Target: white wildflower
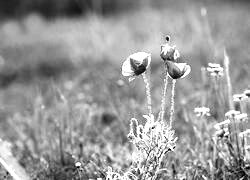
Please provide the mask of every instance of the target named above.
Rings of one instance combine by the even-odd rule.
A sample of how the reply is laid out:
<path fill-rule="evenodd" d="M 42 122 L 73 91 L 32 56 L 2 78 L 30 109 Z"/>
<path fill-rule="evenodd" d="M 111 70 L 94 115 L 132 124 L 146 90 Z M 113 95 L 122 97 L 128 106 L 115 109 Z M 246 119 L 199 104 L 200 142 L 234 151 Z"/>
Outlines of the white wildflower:
<path fill-rule="evenodd" d="M 210 116 L 211 114 L 210 113 L 210 109 L 206 107 L 197 107 L 194 109 L 194 113 L 195 112 L 197 117 Z"/>
<path fill-rule="evenodd" d="M 244 93 L 242 94 L 234 94 L 233 97 L 233 101 L 235 102 L 239 102 L 247 98 L 248 98 Z"/>
<path fill-rule="evenodd" d="M 236 115 L 240 114 L 240 112 L 241 111 L 231 110 L 225 113 L 225 115 L 226 118 L 232 118 Z"/>
<path fill-rule="evenodd" d="M 222 68 L 220 64 L 212 63 L 208 63 L 208 67 L 206 68 L 208 72 L 209 72 L 211 76 L 223 76 L 224 75 L 224 71 L 223 66 Z"/>
<path fill-rule="evenodd" d="M 217 130 L 222 129 L 230 124 L 230 120 L 228 119 L 223 121 L 219 123 L 216 123 L 214 126 L 214 128 Z"/>

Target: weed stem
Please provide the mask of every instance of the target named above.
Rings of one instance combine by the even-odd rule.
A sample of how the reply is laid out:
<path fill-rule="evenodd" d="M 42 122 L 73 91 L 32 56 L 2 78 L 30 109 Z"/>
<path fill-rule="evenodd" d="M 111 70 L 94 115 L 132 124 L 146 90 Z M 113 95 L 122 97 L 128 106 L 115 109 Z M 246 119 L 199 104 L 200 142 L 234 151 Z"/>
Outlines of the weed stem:
<path fill-rule="evenodd" d="M 144 73 L 142 74 L 144 82 L 146 86 L 146 90 L 147 102 L 149 114 L 150 116 L 152 113 L 152 109 L 151 96 L 150 83 L 147 77 L 146 73 Z"/>
<path fill-rule="evenodd" d="M 165 111 L 166 101 L 166 97 L 168 82 L 168 76 L 166 73 L 164 80 L 164 85 L 163 94 L 161 102 L 161 109 L 160 116 L 161 118 L 160 119 L 162 123 L 164 120 Z"/>
<path fill-rule="evenodd" d="M 175 92 L 175 88 L 176 80 L 174 79 L 173 78 L 172 83 L 171 97 L 171 101 L 170 116 L 170 126 L 171 128 L 173 123 L 174 117 L 173 118 L 174 115 L 174 102 Z"/>

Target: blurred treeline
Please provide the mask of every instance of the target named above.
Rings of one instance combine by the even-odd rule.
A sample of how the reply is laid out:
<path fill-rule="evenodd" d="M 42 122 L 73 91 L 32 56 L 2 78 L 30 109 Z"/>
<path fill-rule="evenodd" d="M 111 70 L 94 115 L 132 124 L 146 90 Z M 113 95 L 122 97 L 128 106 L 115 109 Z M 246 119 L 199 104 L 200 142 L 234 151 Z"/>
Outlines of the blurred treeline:
<path fill-rule="evenodd" d="M 162 7 L 162 5 L 168 6 L 171 4 L 175 5 L 188 3 L 190 1 L 197 3 L 209 3 L 228 2 L 232 3 L 237 2 L 243 3 L 244 2 L 250 2 L 245 0 L 181 0 L 177 1 L 173 0 L 0 0 L 0 18 L 21 17 L 31 13 L 38 13 L 46 18 L 50 18 L 58 16 L 74 16 L 83 15 L 87 13 L 92 12 L 97 13 L 103 15 L 111 14 L 119 12 L 129 11 L 129 10 L 143 6 L 155 6 Z"/>
<path fill-rule="evenodd" d="M 2 0 L 0 3 L 0 17 L 4 18 L 9 17 L 21 17 L 28 14 L 35 12 L 40 14 L 45 17 L 49 18 L 57 16 L 74 16 L 81 15 L 85 14 L 89 12 L 93 12 L 105 15 L 106 14 L 120 12 L 123 10 L 128 10 L 136 6 L 149 2 L 151 0 Z"/>

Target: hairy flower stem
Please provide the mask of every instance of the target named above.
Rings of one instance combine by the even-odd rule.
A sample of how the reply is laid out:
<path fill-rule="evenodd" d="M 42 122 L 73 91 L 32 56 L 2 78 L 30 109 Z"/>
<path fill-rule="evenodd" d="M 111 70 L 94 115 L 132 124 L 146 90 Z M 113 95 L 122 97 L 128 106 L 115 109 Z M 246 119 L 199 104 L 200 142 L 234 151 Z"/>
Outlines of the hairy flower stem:
<path fill-rule="evenodd" d="M 164 120 L 165 111 L 166 101 L 167 88 L 168 84 L 168 76 L 166 73 L 164 81 L 164 85 L 163 94 L 161 102 L 161 106 L 160 119 L 162 123 Z"/>
<path fill-rule="evenodd" d="M 171 101 L 170 114 L 170 126 L 171 128 L 173 123 L 174 117 L 174 102 L 175 92 L 175 88 L 176 80 L 174 79 L 173 78 L 172 83 L 171 97 Z"/>
<path fill-rule="evenodd" d="M 224 49 L 224 62 L 225 70 L 226 78 L 227 86 L 228 94 L 229 108 L 230 110 L 234 109 L 233 105 L 232 94 L 232 88 L 231 81 L 229 73 L 229 58 L 227 54 L 226 49 Z"/>
<path fill-rule="evenodd" d="M 152 113 L 152 109 L 151 96 L 150 83 L 147 77 L 146 73 L 144 73 L 142 74 L 144 82 L 146 86 L 146 90 L 147 102 L 149 114 L 150 116 Z"/>

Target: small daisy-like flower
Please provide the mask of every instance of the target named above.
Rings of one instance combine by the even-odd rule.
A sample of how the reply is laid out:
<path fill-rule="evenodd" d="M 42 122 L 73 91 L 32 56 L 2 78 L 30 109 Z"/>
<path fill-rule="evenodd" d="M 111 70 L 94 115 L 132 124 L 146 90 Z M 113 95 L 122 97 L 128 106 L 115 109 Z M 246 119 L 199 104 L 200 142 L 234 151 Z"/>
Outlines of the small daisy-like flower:
<path fill-rule="evenodd" d="M 180 54 L 178 50 L 177 50 L 175 45 L 171 46 L 170 43 L 170 38 L 168 35 L 166 38 L 166 43 L 161 46 L 161 50 L 160 54 L 161 58 L 165 61 L 171 61 L 175 62 L 177 59 L 178 58 L 180 57 Z"/>
<path fill-rule="evenodd" d="M 148 67 L 149 67 L 151 60 L 151 54 L 144 52 L 138 52 L 129 56 L 124 62 L 122 66 L 122 75 L 128 77 L 129 77 L 129 81 L 131 81 L 135 79 L 135 76 L 137 76 L 145 72 Z"/>
<path fill-rule="evenodd" d="M 248 90 L 247 88 L 244 92 L 245 95 L 249 98 L 250 98 L 250 87 Z"/>
<path fill-rule="evenodd" d="M 250 151 L 250 145 L 246 145 L 248 146 L 245 146 L 245 150 Z"/>
<path fill-rule="evenodd" d="M 214 63 L 208 63 L 208 67 L 211 68 L 220 68 L 222 66 L 220 64 Z"/>
<path fill-rule="evenodd" d="M 80 162 L 76 162 L 75 165 L 75 167 L 80 168 L 81 167 L 81 163 Z"/>
<path fill-rule="evenodd" d="M 226 118 L 233 118 L 237 115 L 241 113 L 239 112 L 241 111 L 231 110 L 225 113 L 225 115 Z"/>
<path fill-rule="evenodd" d="M 211 76 L 223 76 L 224 75 L 223 71 L 224 72 L 223 66 L 222 68 L 220 64 L 212 63 L 208 63 L 207 71 L 209 72 Z"/>
<path fill-rule="evenodd" d="M 247 113 L 241 113 L 237 115 L 235 115 L 235 119 L 237 120 L 244 121 L 248 119 L 248 117 Z"/>
<path fill-rule="evenodd" d="M 250 135 L 250 129 L 248 129 L 244 131 L 239 133 L 239 137 L 241 137 L 242 138 Z"/>
<path fill-rule="evenodd" d="M 183 78 L 188 75 L 191 71 L 191 67 L 186 63 L 177 63 L 169 61 L 166 61 L 168 75 L 173 79 L 176 79 Z"/>
<path fill-rule="evenodd" d="M 206 107 L 197 107 L 194 109 L 194 113 L 195 112 L 197 117 L 210 116 L 211 114 L 210 113 L 210 109 Z"/>
<path fill-rule="evenodd" d="M 233 101 L 235 102 L 239 102 L 245 99 L 246 98 L 248 98 L 244 93 L 242 94 L 234 94 L 233 97 Z"/>
<path fill-rule="evenodd" d="M 228 120 L 225 120 L 221 122 L 214 125 L 214 127 L 216 130 L 223 129 L 229 125 L 230 124 L 230 120 L 226 119 Z"/>

